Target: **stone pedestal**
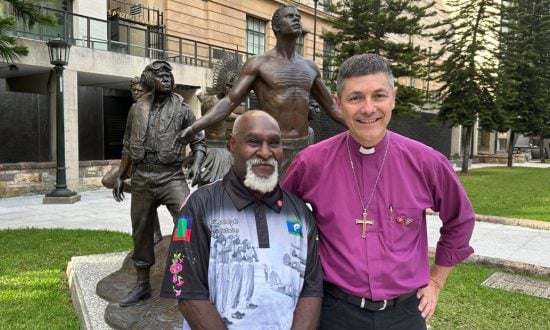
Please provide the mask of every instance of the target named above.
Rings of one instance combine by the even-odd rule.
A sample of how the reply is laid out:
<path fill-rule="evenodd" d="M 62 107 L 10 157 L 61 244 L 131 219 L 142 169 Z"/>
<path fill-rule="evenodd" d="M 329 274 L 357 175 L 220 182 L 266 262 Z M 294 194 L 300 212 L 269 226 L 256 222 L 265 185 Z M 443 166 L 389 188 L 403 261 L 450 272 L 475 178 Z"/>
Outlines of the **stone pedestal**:
<path fill-rule="evenodd" d="M 79 194 L 74 194 L 76 195 L 68 196 L 62 196 L 64 197 L 58 196 L 47 196 L 43 198 L 43 204 L 72 204 L 77 202 L 81 200 L 81 195 Z"/>
<path fill-rule="evenodd" d="M 107 324 L 116 329 L 182 329 L 183 317 L 177 306 L 177 299 L 168 299 L 159 297 L 170 240 L 170 236 L 165 236 L 164 239 L 155 245 L 155 254 L 156 264 L 151 268 L 150 279 L 151 277 L 152 297 L 134 306 L 126 307 L 120 307 L 119 303 L 133 288 L 136 282 L 136 271 L 131 256 L 131 252 L 126 256 L 120 269 L 99 281 L 96 288 L 97 295 L 109 302 L 105 310 L 105 320 Z"/>

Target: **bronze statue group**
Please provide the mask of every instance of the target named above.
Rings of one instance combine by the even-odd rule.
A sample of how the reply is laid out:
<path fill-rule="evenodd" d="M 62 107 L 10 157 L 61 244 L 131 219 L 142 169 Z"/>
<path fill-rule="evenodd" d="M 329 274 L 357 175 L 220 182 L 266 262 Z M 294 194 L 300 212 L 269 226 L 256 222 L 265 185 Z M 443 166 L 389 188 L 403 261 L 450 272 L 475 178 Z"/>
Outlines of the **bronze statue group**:
<path fill-rule="evenodd" d="M 152 298 L 150 270 L 155 261 L 154 246 L 162 237 L 159 231 L 157 208 L 164 204 L 173 216 L 174 228 L 170 238 L 160 296 L 175 299 L 184 318 L 183 327 L 194 329 L 356 329 L 425 329 L 427 321 L 433 316 L 441 290 L 451 269 L 474 252 L 469 243 L 474 224 L 473 209 L 446 157 L 427 146 L 387 130 L 397 93 L 390 64 L 381 55 L 361 54 L 347 59 L 340 68 L 334 98 L 323 82 L 316 64 L 296 53 L 296 40 L 304 32 L 297 7 L 287 5 L 276 10 L 272 19 L 272 28 L 277 40 L 275 47 L 242 63 L 237 55 L 226 56 L 214 71 L 214 84 L 209 93 L 198 95 L 201 104 L 201 117 L 197 120 L 180 95 L 173 92 L 174 81 L 171 65 L 164 61 L 155 61 L 146 66 L 139 80 L 132 81 L 133 104 L 128 115 L 120 166 L 105 177 L 104 185 L 112 187 L 115 200 L 123 201 L 125 192 L 132 192 L 131 219 L 134 248 L 131 255 L 136 271 L 136 286 L 118 303 L 125 309 Z M 318 107 L 348 129 L 344 132 L 314 145 L 308 124 Z M 428 208 L 438 212 L 442 221 L 441 235 L 432 266 L 428 257 L 426 214 Z M 243 110 L 242 101 L 252 91 L 258 100 L 260 109 Z M 199 187 L 190 195 L 187 180 Z"/>

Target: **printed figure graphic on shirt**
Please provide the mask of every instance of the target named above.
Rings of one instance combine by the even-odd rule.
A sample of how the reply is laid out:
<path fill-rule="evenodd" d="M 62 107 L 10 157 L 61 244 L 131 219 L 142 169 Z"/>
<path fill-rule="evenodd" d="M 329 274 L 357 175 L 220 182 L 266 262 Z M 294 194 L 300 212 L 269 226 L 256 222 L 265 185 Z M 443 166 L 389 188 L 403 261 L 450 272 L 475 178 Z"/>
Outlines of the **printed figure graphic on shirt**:
<path fill-rule="evenodd" d="M 225 242 L 225 237 L 221 234 L 217 234 L 212 236 L 213 243 L 209 262 L 212 266 L 211 270 L 208 274 L 208 279 L 209 283 L 215 283 L 215 279 L 219 276 L 219 271 L 220 267 L 215 263 L 211 262 L 218 259 L 218 254 L 222 252 L 220 252 Z M 216 296 L 217 290 L 211 290 L 209 293 L 211 301 L 216 301 L 217 297 Z"/>
<path fill-rule="evenodd" d="M 248 309 L 253 309 L 259 306 L 251 302 L 254 292 L 254 271 L 255 265 L 254 263 L 259 261 L 256 251 L 255 247 L 251 246 L 250 240 L 244 238 L 243 243 L 244 251 L 244 255 L 243 259 L 245 264 L 244 269 L 244 289 L 245 307 Z"/>
<path fill-rule="evenodd" d="M 238 236 L 237 236 L 233 242 L 233 250 L 231 259 L 230 274 L 230 280 L 231 284 L 230 291 L 231 297 L 230 295 L 231 311 L 232 309 L 231 317 L 235 319 L 241 319 L 246 314 L 237 310 L 239 303 L 239 299 L 241 291 L 243 280 L 243 254 L 244 250 L 242 245 Z"/>
<path fill-rule="evenodd" d="M 230 256 L 233 250 L 233 236 L 231 235 L 226 239 L 224 235 L 220 234 L 217 242 L 219 257 L 216 262 L 209 263 L 214 266 L 216 274 L 215 282 L 218 286 L 215 295 L 211 298 L 220 312 L 224 313 L 228 304 L 228 300 L 230 285 Z"/>

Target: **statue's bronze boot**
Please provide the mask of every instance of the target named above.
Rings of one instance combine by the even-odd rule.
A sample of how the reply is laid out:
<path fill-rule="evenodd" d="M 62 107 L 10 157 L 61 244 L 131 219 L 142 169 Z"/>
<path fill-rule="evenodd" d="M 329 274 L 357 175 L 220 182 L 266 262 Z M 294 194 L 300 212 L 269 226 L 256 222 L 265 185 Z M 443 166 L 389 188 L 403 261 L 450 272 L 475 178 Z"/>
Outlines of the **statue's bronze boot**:
<path fill-rule="evenodd" d="M 141 301 L 145 300 L 151 297 L 151 289 L 149 277 L 149 268 L 137 268 L 137 282 L 135 286 L 128 296 L 119 303 L 120 307 L 126 307 L 133 306 L 137 304 Z"/>

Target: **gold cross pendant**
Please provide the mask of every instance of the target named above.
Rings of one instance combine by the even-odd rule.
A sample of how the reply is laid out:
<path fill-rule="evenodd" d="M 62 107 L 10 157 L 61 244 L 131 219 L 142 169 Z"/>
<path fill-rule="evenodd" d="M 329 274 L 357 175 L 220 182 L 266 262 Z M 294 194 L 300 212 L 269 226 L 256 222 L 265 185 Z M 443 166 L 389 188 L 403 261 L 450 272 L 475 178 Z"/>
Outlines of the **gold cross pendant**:
<path fill-rule="evenodd" d="M 366 226 L 367 224 L 372 225 L 374 224 L 374 221 L 368 219 L 367 216 L 367 210 L 363 208 L 362 219 L 356 219 L 356 224 L 362 224 L 362 232 L 361 237 L 364 239 L 366 239 L 366 231 L 367 227 Z"/>

